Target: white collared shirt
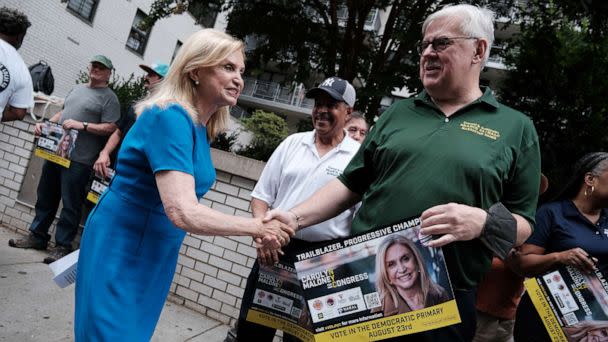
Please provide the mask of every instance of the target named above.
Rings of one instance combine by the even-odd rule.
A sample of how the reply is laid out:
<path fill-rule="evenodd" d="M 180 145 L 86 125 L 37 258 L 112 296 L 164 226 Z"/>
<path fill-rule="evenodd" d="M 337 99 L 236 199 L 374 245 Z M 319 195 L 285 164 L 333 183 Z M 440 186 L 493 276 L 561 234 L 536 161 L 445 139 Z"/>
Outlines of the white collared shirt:
<path fill-rule="evenodd" d="M 316 132 L 297 133 L 288 137 L 278 146 L 267 163 L 253 191 L 252 196 L 265 202 L 273 209 L 278 208 L 285 210 L 291 209 L 308 198 L 319 189 L 341 174 L 361 145 L 345 133 L 345 137 L 338 145 L 320 158 L 314 142 Z M 352 220 L 357 206 L 353 206 L 335 217 L 324 222 L 306 228 L 296 233 L 296 238 L 308 241 L 320 241 L 349 236 Z"/>

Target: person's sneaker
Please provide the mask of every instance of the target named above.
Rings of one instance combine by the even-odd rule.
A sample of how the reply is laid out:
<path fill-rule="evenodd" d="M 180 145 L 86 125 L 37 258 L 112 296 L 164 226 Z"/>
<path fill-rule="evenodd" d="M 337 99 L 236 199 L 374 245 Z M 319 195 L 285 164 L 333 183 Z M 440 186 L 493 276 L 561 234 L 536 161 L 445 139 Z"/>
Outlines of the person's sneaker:
<path fill-rule="evenodd" d="M 72 252 L 72 249 L 70 248 L 58 245 L 50 249 L 49 256 L 44 259 L 43 261 L 45 264 L 49 264 L 54 262 L 59 259 L 60 259 L 69 254 Z"/>
<path fill-rule="evenodd" d="M 31 233 L 28 237 L 20 239 L 9 239 L 8 243 L 10 247 L 19 248 L 29 248 L 39 250 L 43 250 L 47 249 L 47 242 L 37 237 L 32 234 Z"/>

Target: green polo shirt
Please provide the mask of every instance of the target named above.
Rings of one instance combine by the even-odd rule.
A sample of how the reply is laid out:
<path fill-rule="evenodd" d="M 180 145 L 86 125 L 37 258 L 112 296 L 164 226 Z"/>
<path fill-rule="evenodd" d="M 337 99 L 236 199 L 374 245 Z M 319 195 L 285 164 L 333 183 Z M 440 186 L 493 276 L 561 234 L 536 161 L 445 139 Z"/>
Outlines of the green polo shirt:
<path fill-rule="evenodd" d="M 497 202 L 501 202 L 512 212 L 521 215 L 533 224 L 540 183 L 540 154 L 537 134 L 531 120 L 520 112 L 498 103 L 489 88 L 481 88 L 484 92 L 480 98 L 447 118 L 424 91 L 415 98 L 399 101 L 383 113 L 344 172 L 339 178 L 350 190 L 362 195 L 362 204 L 352 224 L 352 232 L 356 234 L 377 227 L 394 223 L 405 218 L 418 215 L 432 206 L 453 202 L 486 209 Z M 471 241 L 455 242 L 443 248 L 453 287 L 457 289 L 467 289 L 477 285 L 490 266 L 492 254 L 477 238 Z"/>

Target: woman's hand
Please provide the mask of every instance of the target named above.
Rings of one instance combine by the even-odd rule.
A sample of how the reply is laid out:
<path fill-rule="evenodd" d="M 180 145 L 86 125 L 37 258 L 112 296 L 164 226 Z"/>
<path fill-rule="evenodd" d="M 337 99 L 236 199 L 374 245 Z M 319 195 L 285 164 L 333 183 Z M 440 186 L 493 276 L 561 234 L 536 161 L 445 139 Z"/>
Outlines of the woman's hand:
<path fill-rule="evenodd" d="M 557 253 L 558 260 L 561 264 L 573 266 L 584 272 L 590 273 L 594 271 L 595 264 L 598 260 L 596 258 L 592 257 L 585 251 L 579 247 L 571 249 Z"/>
<path fill-rule="evenodd" d="M 278 220 L 291 228 L 295 232 L 298 228 L 298 224 L 296 215 L 290 211 L 285 211 L 278 209 L 274 209 L 269 211 L 268 211 L 264 217 L 264 222 L 267 222 L 271 220 Z"/>
<path fill-rule="evenodd" d="M 270 249 L 277 249 L 289 243 L 291 237 L 295 235 L 295 230 L 288 225 L 276 219 L 268 220 L 259 219 L 255 219 L 259 225 L 258 234 L 253 237 L 261 238 L 261 245 Z"/>

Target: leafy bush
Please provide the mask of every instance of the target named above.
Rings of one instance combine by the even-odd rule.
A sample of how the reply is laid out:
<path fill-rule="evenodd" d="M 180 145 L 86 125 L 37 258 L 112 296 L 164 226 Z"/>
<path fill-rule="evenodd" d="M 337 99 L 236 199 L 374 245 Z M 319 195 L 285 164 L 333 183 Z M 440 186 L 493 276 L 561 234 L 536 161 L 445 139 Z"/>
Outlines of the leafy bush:
<path fill-rule="evenodd" d="M 308 119 L 302 119 L 298 121 L 297 128 L 297 132 L 306 132 L 311 131 L 315 128 L 314 127 L 312 123 L 312 119 L 310 118 L 306 118 Z"/>
<path fill-rule="evenodd" d="M 211 144 L 210 146 L 214 148 L 230 152 L 232 149 L 238 138 L 238 133 L 236 132 L 232 132 L 229 136 L 227 132 L 223 132 L 219 134 L 218 135 Z"/>
<path fill-rule="evenodd" d="M 288 135 L 287 124 L 285 120 L 272 112 L 267 112 L 260 110 L 256 110 L 251 117 L 243 119 L 241 121 L 245 129 L 253 134 L 253 138 L 250 144 L 236 152 L 239 154 L 250 158 L 267 161 L 276 148 Z"/>

